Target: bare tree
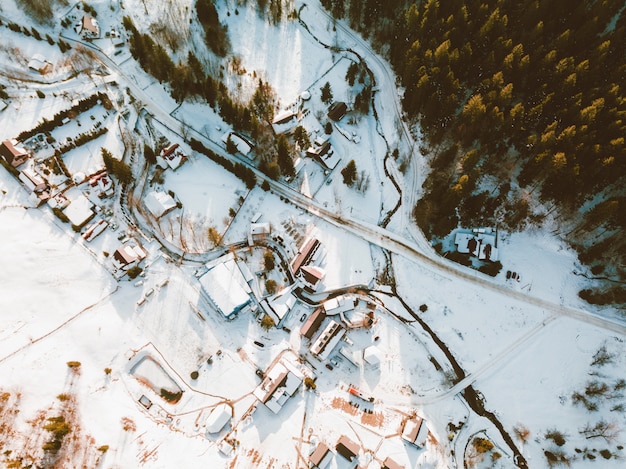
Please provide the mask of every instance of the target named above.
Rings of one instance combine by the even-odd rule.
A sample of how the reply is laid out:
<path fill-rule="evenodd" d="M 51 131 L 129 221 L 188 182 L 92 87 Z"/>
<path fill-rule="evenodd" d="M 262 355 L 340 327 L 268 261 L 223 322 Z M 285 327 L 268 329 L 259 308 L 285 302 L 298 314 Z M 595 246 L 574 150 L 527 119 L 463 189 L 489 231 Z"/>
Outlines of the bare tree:
<path fill-rule="evenodd" d="M 601 420 L 593 426 L 589 423 L 579 431 L 586 439 L 599 438 L 603 438 L 608 443 L 615 441 L 615 440 L 621 431 L 616 422 L 608 422 L 604 420 Z"/>

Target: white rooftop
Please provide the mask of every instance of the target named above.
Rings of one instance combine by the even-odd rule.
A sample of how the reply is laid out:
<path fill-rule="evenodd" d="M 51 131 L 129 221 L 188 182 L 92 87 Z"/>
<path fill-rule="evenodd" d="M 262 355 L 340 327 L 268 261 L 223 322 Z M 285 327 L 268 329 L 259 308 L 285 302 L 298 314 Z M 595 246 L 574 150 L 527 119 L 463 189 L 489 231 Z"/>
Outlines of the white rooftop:
<path fill-rule="evenodd" d="M 237 312 L 247 305 L 250 301 L 250 289 L 246 282 L 244 277 L 234 260 L 230 259 L 224 262 L 219 263 L 199 278 L 202 289 L 224 316 L 229 317 Z"/>
<path fill-rule="evenodd" d="M 65 208 L 64 212 L 65 214 L 73 225 L 79 226 L 86 222 L 86 221 L 95 214 L 92 209 L 93 205 L 84 195 L 81 195 L 75 199 Z"/>
<path fill-rule="evenodd" d="M 225 403 L 222 403 L 215 407 L 212 411 L 206 421 L 206 425 L 207 433 L 211 434 L 213 433 L 217 433 L 223 429 L 226 424 L 230 421 L 232 412 L 229 406 Z"/>
<path fill-rule="evenodd" d="M 159 218 L 170 211 L 176 207 L 176 202 L 168 193 L 161 191 L 150 191 L 146 196 L 144 200 L 146 206 L 152 215 Z"/>

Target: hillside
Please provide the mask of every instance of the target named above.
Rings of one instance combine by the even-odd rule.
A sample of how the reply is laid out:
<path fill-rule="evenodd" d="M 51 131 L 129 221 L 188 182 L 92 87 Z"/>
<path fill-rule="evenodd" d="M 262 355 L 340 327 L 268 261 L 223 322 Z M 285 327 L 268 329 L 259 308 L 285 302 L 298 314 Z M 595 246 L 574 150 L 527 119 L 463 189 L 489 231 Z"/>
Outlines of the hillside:
<path fill-rule="evenodd" d="M 455 2 L 424 1 L 410 6 L 405 1 L 381 2 L 372 0 L 363 3 L 332 1 L 321 2 L 336 16 L 348 18 L 353 26 L 368 34 L 389 56 L 404 86 L 404 109 L 424 132 L 425 140 L 419 150 L 429 157 L 431 172 L 424 186 L 425 194 L 413 211 L 418 224 L 434 244 L 457 226 L 495 225 L 512 230 L 522 229 L 529 224 L 546 226 L 576 249 L 582 262 L 591 268 L 591 276 L 610 281 L 598 283 L 598 291 L 587 290 L 580 295 L 592 303 L 626 302 L 623 287 L 626 244 L 621 234 L 626 223 L 624 186 L 626 147 L 626 102 L 624 95 L 626 12 L 621 2 L 600 1 L 572 3 L 500 0 Z"/>

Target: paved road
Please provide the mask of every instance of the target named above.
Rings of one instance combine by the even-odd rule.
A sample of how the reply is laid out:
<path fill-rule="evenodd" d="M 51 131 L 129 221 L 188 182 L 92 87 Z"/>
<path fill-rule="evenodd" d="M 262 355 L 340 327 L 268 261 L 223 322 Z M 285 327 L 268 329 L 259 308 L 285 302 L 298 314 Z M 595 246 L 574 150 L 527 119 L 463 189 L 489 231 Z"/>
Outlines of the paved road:
<path fill-rule="evenodd" d="M 232 161 L 241 163 L 251 168 L 259 178 L 268 181 L 273 192 L 286 198 L 295 205 L 360 238 L 396 254 L 402 255 L 419 263 L 432 271 L 449 278 L 455 278 L 504 296 L 539 307 L 556 314 L 569 317 L 626 336 L 626 325 L 591 312 L 577 309 L 534 296 L 528 293 L 517 291 L 498 283 L 492 278 L 454 263 L 436 255 L 429 245 L 427 251 L 423 245 L 423 240 L 414 241 L 408 240 L 400 235 L 366 222 L 336 215 L 317 202 L 278 182 L 268 179 L 245 159 L 227 153 L 223 147 L 194 129 L 189 129 L 189 134 L 204 144 L 214 152 Z M 147 111 L 169 128 L 176 131 L 181 128 L 181 122 L 162 109 L 152 97 L 127 77 L 120 67 L 97 47 L 87 43 L 106 67 L 118 74 L 136 98 L 142 101 Z"/>

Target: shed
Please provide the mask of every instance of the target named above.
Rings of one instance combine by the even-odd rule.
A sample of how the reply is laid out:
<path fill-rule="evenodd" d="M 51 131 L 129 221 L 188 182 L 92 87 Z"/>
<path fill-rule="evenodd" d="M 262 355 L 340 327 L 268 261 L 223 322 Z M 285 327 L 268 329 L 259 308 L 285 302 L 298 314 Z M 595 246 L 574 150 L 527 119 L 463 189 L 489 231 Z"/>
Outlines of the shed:
<path fill-rule="evenodd" d="M 232 414 L 231 408 L 225 403 L 221 403 L 213 409 L 206 421 L 206 429 L 207 434 L 212 434 L 220 432 L 229 421 L 230 421 Z"/>

